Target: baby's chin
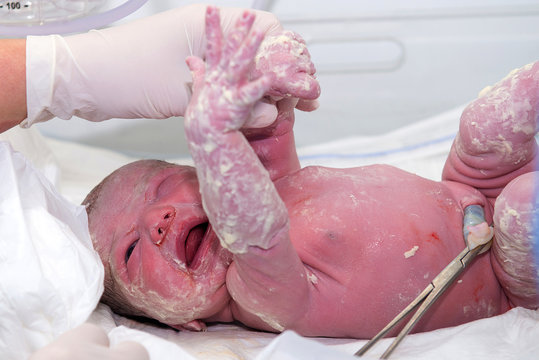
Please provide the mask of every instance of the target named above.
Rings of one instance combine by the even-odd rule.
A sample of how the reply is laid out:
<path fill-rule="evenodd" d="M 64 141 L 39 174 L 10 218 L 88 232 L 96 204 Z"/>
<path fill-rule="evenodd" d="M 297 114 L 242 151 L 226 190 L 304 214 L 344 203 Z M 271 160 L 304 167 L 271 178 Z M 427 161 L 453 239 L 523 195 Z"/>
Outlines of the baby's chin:
<path fill-rule="evenodd" d="M 230 301 L 230 296 L 226 287 L 226 269 L 223 269 L 223 273 L 219 274 L 219 282 L 214 278 L 211 284 L 204 285 L 204 281 L 199 281 L 194 289 L 190 289 L 189 293 L 178 290 L 178 296 L 166 297 L 155 294 L 156 293 L 136 296 L 135 307 L 149 317 L 174 328 L 181 328 L 194 330 L 196 328 L 195 323 L 188 325 L 194 321 L 213 317 L 214 315 L 223 311 L 228 305 Z"/>
<path fill-rule="evenodd" d="M 227 292 L 224 294 L 220 294 L 219 298 L 214 297 L 211 301 L 206 300 L 206 301 L 192 307 L 178 306 L 165 310 L 157 311 L 153 310 L 145 312 L 149 317 L 178 330 L 203 331 L 206 327 L 202 319 L 212 318 L 217 314 L 223 311 L 229 304 L 230 298 Z"/>
<path fill-rule="evenodd" d="M 230 296 L 226 287 L 226 276 L 233 257 L 232 253 L 220 246 L 219 241 L 215 236 L 203 262 L 191 275 L 190 280 L 184 278 L 169 284 L 164 291 L 153 291 L 132 286 L 131 290 L 127 290 L 129 302 L 147 317 L 177 329 L 183 329 L 196 330 L 199 326 L 199 320 L 213 317 L 229 306 Z M 154 289 L 162 287 L 162 283 Z M 171 291 L 172 287 L 176 290 Z"/>

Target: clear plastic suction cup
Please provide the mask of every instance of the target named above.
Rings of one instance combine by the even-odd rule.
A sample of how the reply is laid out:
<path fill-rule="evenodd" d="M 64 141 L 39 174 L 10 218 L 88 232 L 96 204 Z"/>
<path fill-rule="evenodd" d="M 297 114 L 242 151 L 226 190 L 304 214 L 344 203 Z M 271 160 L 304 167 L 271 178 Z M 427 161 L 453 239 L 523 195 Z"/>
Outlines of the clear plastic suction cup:
<path fill-rule="evenodd" d="M 18 37 L 30 35 L 38 35 L 72 33 L 86 31 L 90 29 L 102 27 L 125 17 L 140 8 L 148 0 L 27 0 L 18 1 L 12 0 L 10 1 L 0 1 L 0 36 Z"/>

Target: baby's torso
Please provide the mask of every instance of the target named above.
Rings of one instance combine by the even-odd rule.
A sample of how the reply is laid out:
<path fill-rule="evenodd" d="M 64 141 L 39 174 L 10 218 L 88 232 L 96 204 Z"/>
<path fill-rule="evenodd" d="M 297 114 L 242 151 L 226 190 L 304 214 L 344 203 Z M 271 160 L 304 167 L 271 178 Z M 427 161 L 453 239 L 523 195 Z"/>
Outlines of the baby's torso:
<path fill-rule="evenodd" d="M 473 189 L 456 184 L 431 181 L 389 166 L 377 165 L 348 169 L 331 169 L 319 167 L 309 167 L 276 182 L 276 186 L 289 211 L 291 239 L 308 271 L 308 276 L 313 288 L 310 314 L 298 328 L 304 334 L 328 333 L 328 329 L 334 328 L 334 336 L 370 337 L 406 306 L 465 246 L 462 234 L 463 203 L 484 203 L 484 198 Z M 505 310 L 507 306 L 504 297 L 490 266 L 489 252 L 480 256 L 431 311 L 415 330 L 420 331 L 454 325 L 497 314 Z"/>

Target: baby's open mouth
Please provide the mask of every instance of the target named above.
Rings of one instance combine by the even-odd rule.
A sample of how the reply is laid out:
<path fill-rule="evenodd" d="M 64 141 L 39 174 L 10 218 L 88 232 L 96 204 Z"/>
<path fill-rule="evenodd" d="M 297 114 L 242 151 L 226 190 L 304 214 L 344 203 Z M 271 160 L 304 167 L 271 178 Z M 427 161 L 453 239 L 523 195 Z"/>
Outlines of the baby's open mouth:
<path fill-rule="evenodd" d="M 192 228 L 189 232 L 186 239 L 185 244 L 185 250 L 186 266 L 190 267 L 198 251 L 207 231 L 209 223 L 206 222 L 198 225 Z"/>

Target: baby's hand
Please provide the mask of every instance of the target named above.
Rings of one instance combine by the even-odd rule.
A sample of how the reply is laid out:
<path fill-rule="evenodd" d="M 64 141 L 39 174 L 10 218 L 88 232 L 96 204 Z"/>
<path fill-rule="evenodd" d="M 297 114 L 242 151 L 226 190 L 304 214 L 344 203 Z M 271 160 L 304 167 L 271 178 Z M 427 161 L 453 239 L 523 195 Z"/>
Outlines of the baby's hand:
<path fill-rule="evenodd" d="M 254 14 L 246 11 L 236 24 L 235 28 L 225 42 L 220 25 L 219 10 L 214 7 L 208 7 L 206 15 L 206 30 L 208 41 L 208 49 L 206 55 L 206 63 L 198 57 L 188 57 L 186 61 L 193 74 L 193 97 L 187 110 L 189 114 L 186 118 L 195 119 L 200 122 L 212 123 L 211 126 L 224 132 L 240 129 L 251 114 L 255 102 L 261 98 L 269 89 L 271 80 L 269 76 L 263 75 L 256 80 L 250 81 L 249 76 L 249 71 L 256 52 L 263 38 L 263 34 L 254 30 L 249 34 L 251 28 L 254 21 Z"/>
<path fill-rule="evenodd" d="M 314 75 L 316 71 L 311 59 L 304 40 L 301 36 L 291 31 L 284 31 L 279 34 L 268 36 L 263 40 L 256 54 L 254 67 L 251 72 L 251 79 L 265 75 L 272 79 L 271 87 L 262 100 L 255 105 L 260 109 L 266 109 L 266 111 L 255 111 L 256 115 L 261 114 L 265 116 L 256 116 L 249 120 L 245 125 L 246 130 L 263 128 L 276 125 L 275 121 L 282 120 L 283 108 L 279 104 L 280 99 L 285 99 L 285 104 L 292 103 L 289 98 L 295 99 L 291 110 L 295 108 L 304 111 L 315 111 L 318 107 L 318 98 L 320 94 L 320 86 Z M 293 111 L 289 114 L 293 116 Z M 269 115 L 273 112 L 273 116 Z"/>
<path fill-rule="evenodd" d="M 280 34 L 266 37 L 263 41 L 259 48 L 255 58 L 255 67 L 251 75 L 258 77 L 262 75 L 269 75 L 272 79 L 271 87 L 267 94 L 277 99 L 290 96 L 305 100 L 315 100 L 320 94 L 320 86 L 314 75 L 316 71 L 311 59 L 304 40 L 301 36 L 291 31 L 284 31 Z"/>
<path fill-rule="evenodd" d="M 249 34 L 255 15 L 245 12 L 225 41 L 220 28 L 218 8 L 208 7 L 206 15 L 206 34 L 208 38 L 206 54 L 206 64 L 199 58 L 188 58 L 187 63 L 193 72 L 194 88 L 193 97 L 187 109 L 185 119 L 185 132 L 191 154 L 195 163 L 204 209 L 215 232 L 219 237 L 222 246 L 236 254 L 246 253 L 250 247 L 269 249 L 282 239 L 275 234 L 283 234 L 288 225 L 288 213 L 266 170 L 240 130 L 249 117 L 255 103 L 269 88 L 271 80 L 267 75 L 251 82 L 248 71 L 263 36 L 254 30 Z"/>

